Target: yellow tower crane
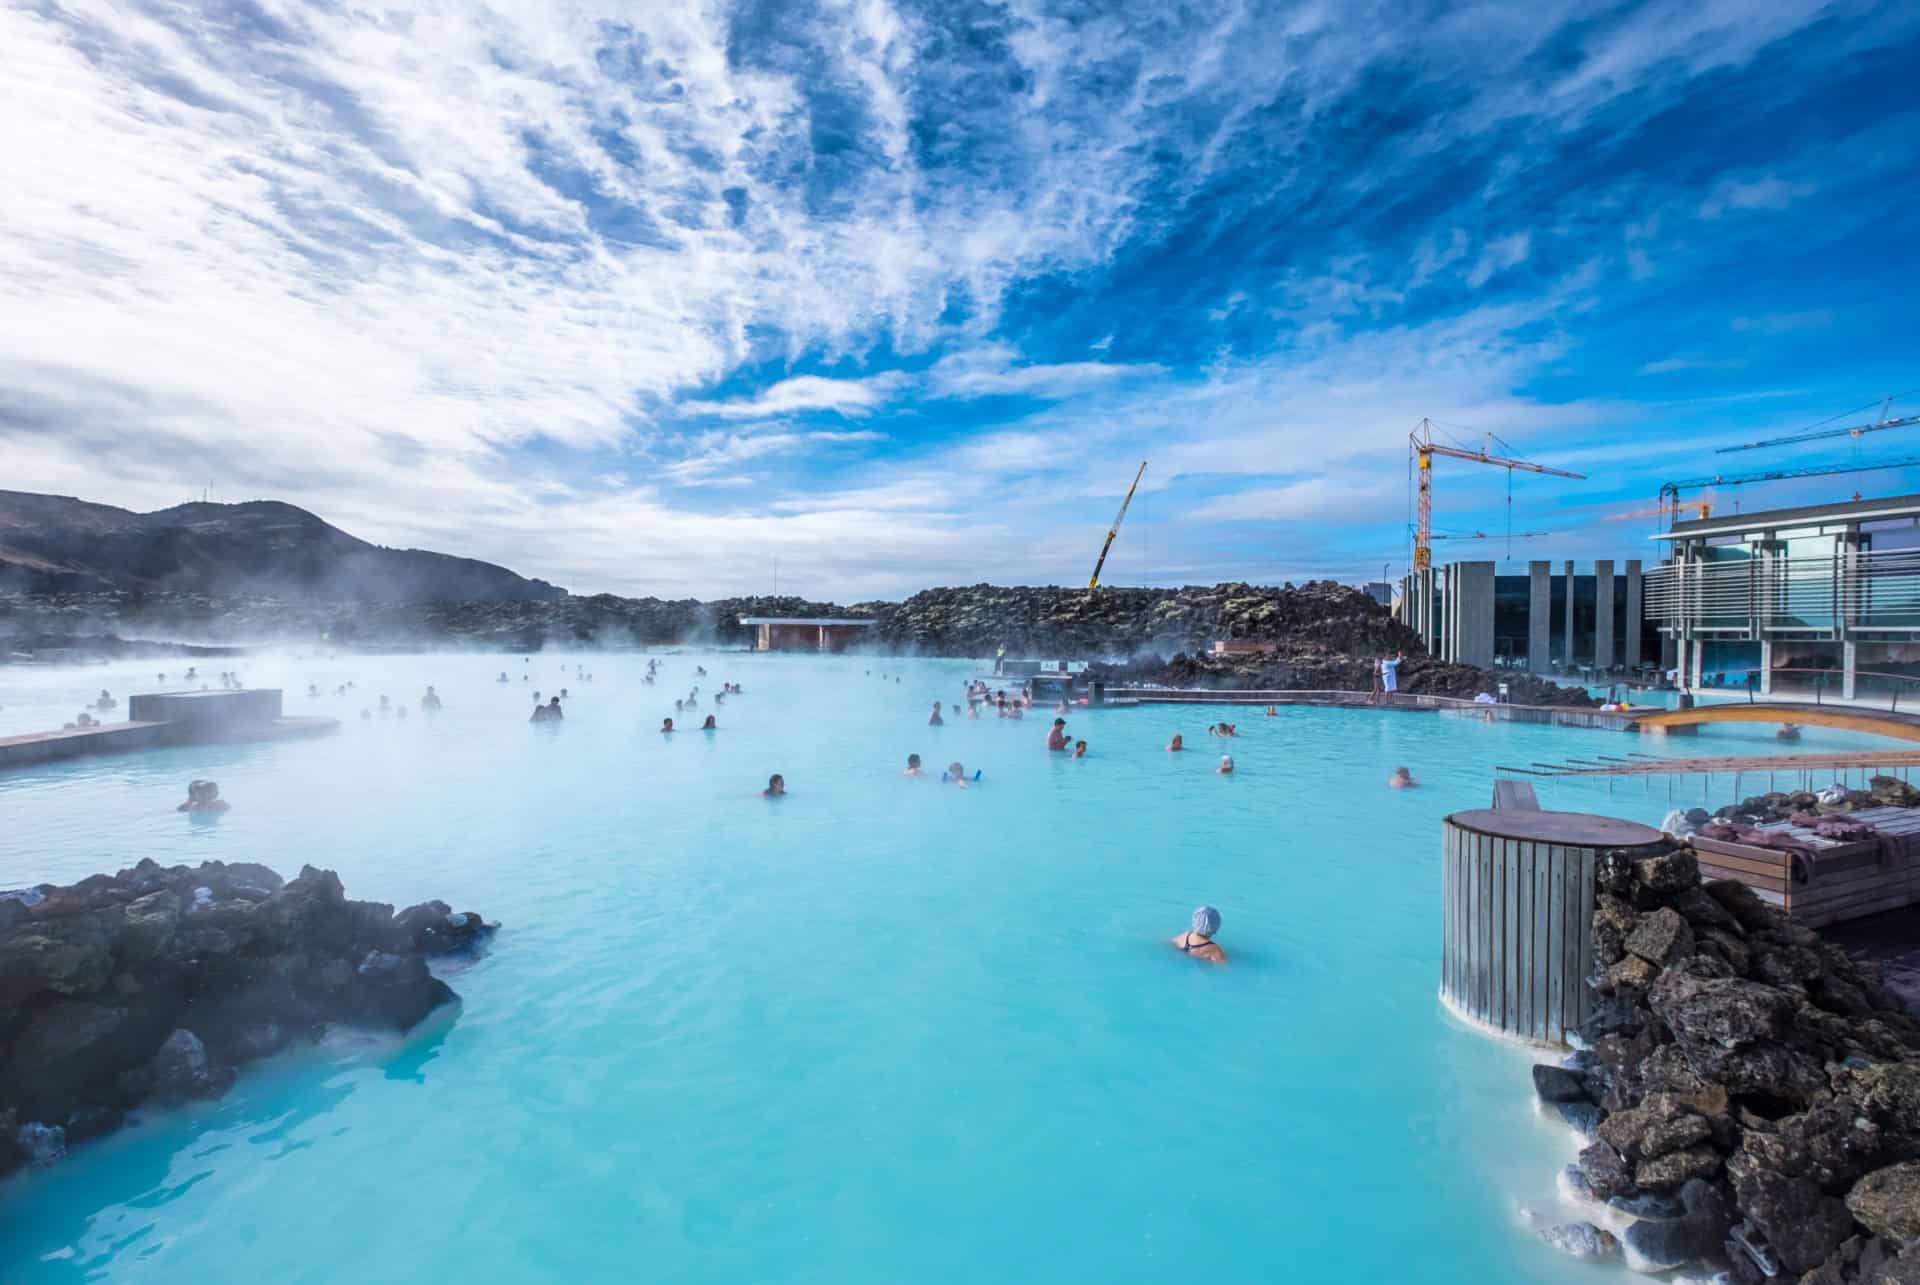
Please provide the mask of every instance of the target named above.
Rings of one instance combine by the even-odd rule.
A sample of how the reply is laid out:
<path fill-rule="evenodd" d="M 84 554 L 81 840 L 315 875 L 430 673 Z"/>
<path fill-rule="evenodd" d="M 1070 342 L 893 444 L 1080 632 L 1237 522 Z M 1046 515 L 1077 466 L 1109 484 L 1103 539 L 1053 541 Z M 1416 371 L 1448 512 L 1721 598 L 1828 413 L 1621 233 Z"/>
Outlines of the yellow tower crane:
<path fill-rule="evenodd" d="M 1432 518 L 1431 475 L 1432 459 L 1436 455 L 1516 470 L 1584 481 L 1584 475 L 1517 459 L 1495 456 L 1490 451 L 1495 438 L 1488 433 L 1486 448 L 1478 451 L 1434 443 L 1432 436 L 1432 421 L 1424 417 L 1408 438 L 1417 473 L 1417 520 L 1414 538 L 1412 570 L 1419 572 L 1431 566 Z"/>

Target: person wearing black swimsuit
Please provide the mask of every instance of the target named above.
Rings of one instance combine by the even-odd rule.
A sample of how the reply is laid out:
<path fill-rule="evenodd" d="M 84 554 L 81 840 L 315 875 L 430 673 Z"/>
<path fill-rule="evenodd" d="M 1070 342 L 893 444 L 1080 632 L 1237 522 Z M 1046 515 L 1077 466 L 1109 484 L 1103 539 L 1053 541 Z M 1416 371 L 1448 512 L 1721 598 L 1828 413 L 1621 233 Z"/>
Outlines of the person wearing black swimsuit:
<path fill-rule="evenodd" d="M 1216 964 L 1223 964 L 1227 961 L 1224 952 L 1212 939 L 1220 927 L 1221 917 L 1216 908 L 1202 905 L 1193 912 L 1190 930 L 1172 939 L 1172 944 L 1184 954 Z"/>

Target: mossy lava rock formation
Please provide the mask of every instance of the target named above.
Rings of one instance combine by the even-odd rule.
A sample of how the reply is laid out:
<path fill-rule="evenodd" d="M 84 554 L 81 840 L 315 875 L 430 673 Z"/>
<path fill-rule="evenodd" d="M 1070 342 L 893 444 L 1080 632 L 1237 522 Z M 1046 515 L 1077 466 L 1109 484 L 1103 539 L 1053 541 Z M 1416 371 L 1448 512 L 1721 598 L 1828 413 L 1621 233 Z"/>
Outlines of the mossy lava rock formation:
<path fill-rule="evenodd" d="M 1794 1281 L 1807 1285 L 1911 1285 L 1920 1277 L 1920 1025 L 1868 967 L 1734 882 L 1702 883 L 1693 853 L 1680 847 L 1653 857 L 1602 856 L 1592 931 L 1600 1003 L 1561 1067 L 1535 1067 L 1535 1087 L 1542 1101 L 1590 1139 L 1561 1181 L 1564 1193 L 1596 1206 L 1595 1218 L 1618 1234 L 1585 1222 L 1545 1230 L 1549 1243 L 1620 1253 L 1637 1269 L 1720 1268 L 1737 1282 Z"/>
<path fill-rule="evenodd" d="M 0 894 L 0 1171 L 57 1160 L 70 1143 L 111 1131 L 145 1101 L 174 1102 L 217 1096 L 231 1084 L 237 1067 L 317 1035 L 335 1021 L 403 1032 L 458 996 L 428 970 L 427 956 L 472 949 L 493 931 L 480 916 L 430 901 L 396 915 L 389 904 L 348 900 L 336 874 L 306 866 L 291 883 L 264 866 L 244 863 L 162 867 L 149 860 L 115 875 Z"/>

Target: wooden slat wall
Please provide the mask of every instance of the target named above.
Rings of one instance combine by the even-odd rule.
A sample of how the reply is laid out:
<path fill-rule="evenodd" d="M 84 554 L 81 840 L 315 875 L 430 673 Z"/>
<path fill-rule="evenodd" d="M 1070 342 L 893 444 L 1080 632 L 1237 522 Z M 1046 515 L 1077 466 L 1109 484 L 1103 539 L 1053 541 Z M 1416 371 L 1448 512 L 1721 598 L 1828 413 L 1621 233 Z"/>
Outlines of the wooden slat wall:
<path fill-rule="evenodd" d="M 1474 1019 L 1508 1033 L 1541 1043 L 1564 1043 L 1566 1031 L 1582 1022 L 1591 1011 L 1592 993 L 1587 980 L 1594 967 L 1590 931 L 1598 850 L 1482 836 L 1449 823 L 1444 829 L 1442 881 L 1443 921 L 1442 990 L 1447 1001 Z"/>

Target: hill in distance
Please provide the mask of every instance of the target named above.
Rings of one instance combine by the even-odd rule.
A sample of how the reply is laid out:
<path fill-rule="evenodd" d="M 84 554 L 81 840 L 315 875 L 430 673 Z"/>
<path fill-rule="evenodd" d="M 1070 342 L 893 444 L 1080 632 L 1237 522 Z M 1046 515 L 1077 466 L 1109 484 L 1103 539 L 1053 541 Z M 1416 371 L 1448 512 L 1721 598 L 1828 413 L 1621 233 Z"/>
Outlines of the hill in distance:
<path fill-rule="evenodd" d="M 420 550 L 383 548 L 352 536 L 303 509 L 273 500 L 235 504 L 189 503 L 145 514 L 68 497 L 0 490 L 0 593 L 177 592 L 371 602 L 482 601 L 547 601 L 566 597 L 565 590 L 486 562 Z"/>

